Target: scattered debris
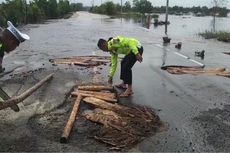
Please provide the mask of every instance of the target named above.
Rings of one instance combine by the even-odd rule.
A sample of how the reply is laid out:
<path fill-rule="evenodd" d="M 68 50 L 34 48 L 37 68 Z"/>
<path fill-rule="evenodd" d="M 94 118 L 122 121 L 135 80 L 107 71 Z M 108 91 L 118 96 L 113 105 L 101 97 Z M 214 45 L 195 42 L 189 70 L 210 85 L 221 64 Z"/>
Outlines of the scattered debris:
<path fill-rule="evenodd" d="M 167 37 L 163 37 L 163 42 L 166 43 L 170 43 L 171 39 L 172 38 Z"/>
<path fill-rule="evenodd" d="M 12 71 L 13 73 L 9 75 L 12 79 L 15 78 L 21 77 L 25 77 L 29 76 L 34 73 L 38 71 L 40 72 L 46 69 L 44 68 L 40 68 L 33 70 L 29 70 L 23 71 L 19 73 Z"/>
<path fill-rule="evenodd" d="M 175 48 L 180 49 L 181 49 L 182 45 L 182 42 L 178 42 L 175 46 Z"/>
<path fill-rule="evenodd" d="M 49 61 L 54 64 L 52 65 L 63 64 L 76 65 L 81 66 L 85 66 L 89 67 L 94 66 L 104 65 L 108 63 L 110 63 L 110 61 L 111 57 L 107 56 L 76 56 L 74 57 L 62 58 L 50 59 Z"/>
<path fill-rule="evenodd" d="M 195 56 L 200 57 L 203 59 L 204 59 L 205 53 L 204 55 L 205 51 L 206 50 L 201 50 L 203 51 L 195 51 Z"/>
<path fill-rule="evenodd" d="M 165 25 L 166 23 L 165 21 L 159 21 L 156 17 L 154 20 L 154 24 L 153 22 L 154 26 L 162 25 Z M 171 24 L 170 23 L 169 20 L 168 22 L 167 20 L 167 25 Z"/>
<path fill-rule="evenodd" d="M 82 99 L 86 103 L 93 106 L 94 110 L 84 110 L 82 116 L 88 120 L 102 125 L 100 129 L 92 133 L 91 137 L 98 141 L 106 144 L 109 146 L 109 150 L 120 150 L 124 148 L 129 147 L 136 144 L 146 138 L 154 134 L 158 131 L 162 131 L 160 129 L 163 125 L 158 116 L 154 113 L 152 109 L 142 106 L 125 106 L 117 103 L 117 96 L 114 92 L 113 87 L 109 86 L 97 86 L 80 86 L 72 92 L 72 96 L 77 96 L 77 100 L 74 105 L 73 110 L 69 119 L 67 123 L 60 142 L 66 142 L 73 124 L 72 124 L 76 117 L 76 113 L 79 105 L 79 100 Z M 76 103 L 78 103 L 76 108 Z"/>
<path fill-rule="evenodd" d="M 209 69 L 205 69 L 202 67 L 198 67 L 176 66 L 164 66 L 160 68 L 163 70 L 165 70 L 172 74 L 178 74 L 176 75 L 184 74 L 201 75 L 213 75 L 226 77 L 230 78 L 230 72 L 226 72 L 226 69 L 224 68 Z"/>

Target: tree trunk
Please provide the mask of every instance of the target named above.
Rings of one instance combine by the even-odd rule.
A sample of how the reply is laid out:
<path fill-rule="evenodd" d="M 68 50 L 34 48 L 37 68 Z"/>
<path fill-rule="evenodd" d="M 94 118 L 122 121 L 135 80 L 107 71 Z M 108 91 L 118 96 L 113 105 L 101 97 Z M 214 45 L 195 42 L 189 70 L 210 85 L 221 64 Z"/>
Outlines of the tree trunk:
<path fill-rule="evenodd" d="M 73 126 L 74 122 L 75 122 L 79 107 L 80 103 L 82 99 L 82 96 L 80 95 L 79 94 L 76 100 L 72 109 L 72 111 L 69 118 L 67 123 L 63 131 L 63 132 L 62 136 L 60 140 L 61 143 L 66 143 L 67 141 Z"/>

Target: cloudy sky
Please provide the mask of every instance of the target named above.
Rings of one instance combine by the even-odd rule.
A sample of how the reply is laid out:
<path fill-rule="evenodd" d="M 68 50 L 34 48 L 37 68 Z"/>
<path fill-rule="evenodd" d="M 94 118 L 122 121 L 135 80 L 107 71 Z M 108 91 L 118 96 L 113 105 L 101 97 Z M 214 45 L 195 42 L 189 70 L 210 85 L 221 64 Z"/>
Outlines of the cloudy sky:
<path fill-rule="evenodd" d="M 210 7 L 212 4 L 212 0 L 169 0 L 170 6 L 176 6 L 174 5 L 183 6 L 189 6 L 187 7 L 194 6 L 206 6 Z M 167 0 L 148 0 L 151 1 L 154 6 L 160 6 L 165 5 L 166 1 Z M 72 2 L 80 2 L 84 4 L 85 5 L 91 6 L 93 1 L 93 0 L 69 0 Z M 95 6 L 96 5 L 97 5 L 101 3 L 101 1 L 104 2 L 107 0 L 94 0 Z M 230 8 L 230 0 L 225 0 L 228 1 L 225 5 L 229 8 Z M 111 0 L 116 3 L 120 3 L 121 0 Z M 123 0 L 123 2 L 124 2 L 129 0 Z M 131 2 L 133 1 L 131 0 L 130 0 Z"/>

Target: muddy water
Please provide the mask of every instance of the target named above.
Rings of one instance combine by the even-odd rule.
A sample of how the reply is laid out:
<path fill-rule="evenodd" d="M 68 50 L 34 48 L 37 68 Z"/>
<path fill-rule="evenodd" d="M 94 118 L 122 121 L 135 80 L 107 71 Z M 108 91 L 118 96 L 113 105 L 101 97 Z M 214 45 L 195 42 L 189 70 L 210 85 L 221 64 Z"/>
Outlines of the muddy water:
<path fill-rule="evenodd" d="M 170 16 L 170 18 L 169 19 L 172 24 L 169 27 L 169 34 L 171 34 L 173 36 L 177 36 L 182 37 L 195 35 L 202 32 L 206 31 L 214 31 L 212 30 L 221 31 L 228 31 L 229 33 L 230 29 L 226 26 L 230 24 L 230 18 L 216 18 L 216 21 L 214 21 L 213 17 L 203 17 L 185 16 Z"/>
<path fill-rule="evenodd" d="M 173 53 L 178 52 L 205 64 L 208 67 L 225 67 L 229 70 L 229 56 L 221 53 L 224 51 L 230 51 L 230 45 L 212 40 L 205 40 L 195 35 L 196 33 L 212 27 L 208 25 L 212 19 L 208 17 L 202 18 L 193 17 L 189 18 L 175 17 L 175 22 L 170 18 L 169 34 L 172 39 L 171 44 L 162 46 L 163 27 L 146 29 L 135 23 L 122 19 L 111 19 L 106 16 L 91 14 L 84 12 L 80 12 L 69 19 L 51 20 L 44 24 L 28 25 L 21 29 L 26 32 L 31 36 L 31 40 L 24 43 L 14 52 L 6 56 L 4 60 L 6 71 L 12 72 L 1 79 L 1 86 L 11 95 L 15 95 L 23 91 L 35 83 L 49 73 L 55 72 L 54 80 L 20 105 L 21 113 L 15 113 L 10 110 L 5 110 L 1 112 L 1 126 L 0 151 L 99 151 L 105 151 L 104 148 L 96 145 L 89 147 L 87 146 L 94 142 L 84 141 L 86 144 L 76 145 L 78 138 L 77 132 L 84 133 L 86 129 L 84 124 L 79 126 L 81 131 L 77 131 L 74 136 L 72 143 L 65 145 L 60 144 L 58 138 L 61 133 L 62 128 L 59 128 L 65 119 L 69 109 L 66 97 L 74 85 L 92 82 L 93 74 L 93 69 L 84 69 L 74 66 L 53 66 L 47 61 L 51 58 L 79 55 L 90 55 L 88 54 L 107 55 L 97 49 L 96 44 L 99 38 L 107 38 L 112 36 L 121 35 L 138 38 L 142 43 L 144 47 L 144 60 L 142 64 L 136 63 L 133 69 L 133 85 L 135 94 L 130 99 L 120 101 L 127 104 L 132 103 L 141 105 L 145 105 L 153 108 L 164 122 L 169 125 L 169 130 L 165 131 L 147 139 L 130 150 L 142 152 L 151 151 L 184 151 L 188 152 L 193 151 L 230 151 L 228 146 L 229 142 L 229 135 L 223 135 L 223 133 L 228 132 L 229 122 L 226 118 L 228 114 L 229 108 L 230 85 L 227 78 L 208 76 L 194 76 L 190 75 L 176 76 L 170 74 L 160 69 L 162 64 L 171 65 L 198 66 L 196 64 L 185 59 Z M 209 132 L 215 129 L 208 127 L 204 128 L 202 122 L 206 125 L 205 121 L 214 124 L 217 128 L 220 126 L 224 127 L 215 131 L 223 136 L 226 143 L 214 140 L 215 135 Z M 103 67 L 100 69 L 99 82 L 106 83 L 108 71 L 108 67 Z M 11 74 L 26 72 L 32 70 L 43 68 L 26 77 L 21 77 L 11 78 Z M 195 50 L 206 50 L 204 61 L 194 56 Z M 119 66 L 117 72 L 114 78 L 114 83 L 119 83 Z M 182 50 L 175 49 L 175 45 L 178 41 L 182 42 Z M 205 20 L 203 26 L 194 24 Z M 217 116 L 216 120 L 212 120 L 213 116 Z M 80 140 L 85 138 L 80 136 Z M 183 27 L 179 29 L 176 27 Z"/>
<path fill-rule="evenodd" d="M 228 31 L 229 33 L 230 29 L 227 27 L 230 23 L 230 17 L 222 17 L 216 18 L 214 21 L 213 17 L 209 16 L 205 17 L 197 17 L 190 15 L 181 16 L 169 15 L 169 19 L 168 19 L 170 23 L 168 26 L 168 35 L 171 37 L 183 38 L 190 37 L 196 37 L 199 33 L 207 31 Z M 164 25 L 160 26 L 155 26 L 153 25 L 154 19 L 151 20 L 151 24 L 147 27 L 146 19 L 124 19 L 124 22 L 128 22 L 130 23 L 137 24 L 146 28 L 150 29 L 155 32 L 159 34 L 164 34 L 165 30 L 165 26 Z M 158 20 L 161 21 L 165 21 L 165 14 L 160 14 Z"/>

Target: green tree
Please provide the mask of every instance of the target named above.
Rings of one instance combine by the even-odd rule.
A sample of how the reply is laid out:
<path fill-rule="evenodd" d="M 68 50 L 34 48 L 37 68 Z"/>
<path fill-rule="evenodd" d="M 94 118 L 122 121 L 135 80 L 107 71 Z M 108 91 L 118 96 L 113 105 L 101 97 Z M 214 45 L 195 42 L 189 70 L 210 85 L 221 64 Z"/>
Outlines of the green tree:
<path fill-rule="evenodd" d="M 83 10 L 83 4 L 81 3 L 72 3 L 71 6 L 71 11 L 79 11 Z"/>
<path fill-rule="evenodd" d="M 229 12 L 227 8 L 225 7 L 223 8 L 219 8 L 218 13 L 219 11 L 219 17 L 227 17 L 227 16 Z"/>
<path fill-rule="evenodd" d="M 45 18 L 45 14 L 44 13 L 34 2 L 30 2 L 27 13 L 27 21 L 30 23 L 36 23 L 40 21 Z"/>
<path fill-rule="evenodd" d="M 25 18 L 25 7 L 23 1 L 19 0 L 15 0 L 9 1 L 11 0 L 6 0 L 6 2 L 4 3 L 2 3 L 2 14 L 6 20 L 10 20 L 11 21 L 15 24 L 17 25 L 23 23 L 23 22 Z"/>
<path fill-rule="evenodd" d="M 6 22 L 5 16 L 4 15 L 4 11 L 2 7 L 2 5 L 0 5 L 0 27 L 1 27 L 5 26 Z"/>
<path fill-rule="evenodd" d="M 57 18 L 59 13 L 58 10 L 58 5 L 56 0 L 49 0 L 48 3 L 49 8 L 48 6 L 49 10 L 49 18 Z"/>
<path fill-rule="evenodd" d="M 218 15 L 219 16 L 225 16 L 226 18 L 227 15 L 225 8 L 220 9 L 222 8 L 220 7 L 223 7 L 225 4 L 226 6 L 226 4 L 228 0 L 212 0 L 213 8 L 212 9 L 212 13 L 210 14 L 212 14 L 214 18 Z"/>
<path fill-rule="evenodd" d="M 105 8 L 106 14 L 111 15 L 117 14 L 116 13 L 116 8 L 115 4 L 111 1 L 109 1 L 105 3 Z"/>
<path fill-rule="evenodd" d="M 47 18 L 48 18 L 50 13 L 49 12 L 49 4 L 47 0 L 35 0 L 35 4 L 43 11 L 46 17 Z"/>
<path fill-rule="evenodd" d="M 143 14 L 146 13 L 151 13 L 153 9 L 152 3 L 147 0 L 133 0 L 134 10 Z"/>
<path fill-rule="evenodd" d="M 125 12 L 127 12 L 131 11 L 131 3 L 128 1 L 126 1 L 124 5 L 124 8 L 123 8 Z"/>
<path fill-rule="evenodd" d="M 69 6 L 69 1 L 65 0 L 59 0 L 58 9 L 61 16 L 63 16 L 71 11 L 70 4 Z"/>

